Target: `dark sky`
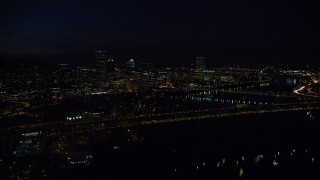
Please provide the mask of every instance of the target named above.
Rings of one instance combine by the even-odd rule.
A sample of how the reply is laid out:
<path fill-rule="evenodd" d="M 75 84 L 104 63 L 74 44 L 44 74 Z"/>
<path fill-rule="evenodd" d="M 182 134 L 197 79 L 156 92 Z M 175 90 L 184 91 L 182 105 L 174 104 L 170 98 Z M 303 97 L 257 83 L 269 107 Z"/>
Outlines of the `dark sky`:
<path fill-rule="evenodd" d="M 309 63 L 313 60 L 318 59 L 319 45 L 319 5 L 317 0 L 232 0 L 214 0 L 208 1 L 192 0 L 107 0 L 103 1 L 91 0 L 57 0 L 53 1 L 47 0 L 2 0 L 0 4 L 0 55 L 5 56 L 37 58 L 44 61 L 59 62 L 69 61 L 76 62 L 93 62 L 93 50 L 98 49 L 104 49 L 109 51 L 115 60 L 124 61 L 130 58 L 135 58 L 137 62 L 147 61 L 159 64 L 181 64 L 193 62 L 195 56 L 206 56 L 209 64 L 248 64 L 253 63 L 258 64 L 287 63 L 299 60 L 304 63 Z"/>

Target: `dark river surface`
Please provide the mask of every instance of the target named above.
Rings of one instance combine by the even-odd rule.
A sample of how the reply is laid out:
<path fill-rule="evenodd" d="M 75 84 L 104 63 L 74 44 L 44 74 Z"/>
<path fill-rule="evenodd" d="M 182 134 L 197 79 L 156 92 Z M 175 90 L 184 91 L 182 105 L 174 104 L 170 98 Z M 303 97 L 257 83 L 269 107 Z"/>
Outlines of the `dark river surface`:
<path fill-rule="evenodd" d="M 62 179 L 163 179 L 226 179 L 242 177 L 257 179 L 272 179 L 276 178 L 287 179 L 320 179 L 320 151 L 319 136 L 320 120 L 318 111 L 302 112 L 286 112 L 221 118 L 199 121 L 153 125 L 146 127 L 138 127 L 130 129 L 121 129 L 105 135 L 107 140 L 96 141 L 92 147 L 93 160 L 90 166 L 74 168 L 57 168 L 52 177 Z"/>

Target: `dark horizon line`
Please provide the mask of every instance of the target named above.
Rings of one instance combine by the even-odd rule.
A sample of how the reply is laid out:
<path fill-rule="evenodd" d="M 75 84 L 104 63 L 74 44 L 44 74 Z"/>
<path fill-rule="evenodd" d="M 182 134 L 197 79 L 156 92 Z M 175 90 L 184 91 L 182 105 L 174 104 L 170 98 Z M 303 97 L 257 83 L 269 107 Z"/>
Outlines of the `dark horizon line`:
<path fill-rule="evenodd" d="M 23 66 L 39 66 L 45 68 L 53 69 L 58 67 L 59 64 L 67 64 L 71 67 L 83 67 L 94 68 L 96 64 L 95 63 L 91 64 L 80 62 L 82 63 L 74 62 L 51 62 L 32 59 L 20 58 L 14 58 L 16 57 L 8 58 L 2 58 L 0 55 L 0 63 L 3 65 L 1 69 L 10 68 L 17 68 Z M 221 68 L 224 67 L 233 67 L 254 68 L 261 68 L 269 66 L 272 66 L 282 68 L 305 68 L 309 66 L 314 67 L 320 67 L 320 65 L 312 64 L 308 63 L 300 64 L 294 63 L 290 64 L 286 63 L 270 63 L 258 64 L 236 63 L 229 63 L 221 64 L 223 63 L 213 65 L 209 62 L 206 63 L 207 69 Z M 187 63 L 182 66 L 173 64 L 171 65 L 166 64 L 158 65 L 151 62 L 137 62 L 138 66 L 141 64 L 146 63 L 150 63 L 156 67 L 158 68 L 163 67 L 167 67 L 176 68 L 183 67 L 190 68 L 194 66 L 195 62 L 191 63 Z M 120 62 L 122 63 L 117 63 L 122 66 L 126 62 Z"/>

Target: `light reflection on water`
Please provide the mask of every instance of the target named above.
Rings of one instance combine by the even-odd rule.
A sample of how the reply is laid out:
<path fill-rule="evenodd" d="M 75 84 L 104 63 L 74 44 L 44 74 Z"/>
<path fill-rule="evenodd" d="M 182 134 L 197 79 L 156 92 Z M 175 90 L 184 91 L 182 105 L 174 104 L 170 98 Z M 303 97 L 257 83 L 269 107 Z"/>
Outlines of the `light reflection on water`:
<path fill-rule="evenodd" d="M 118 133 L 114 132 L 104 141 L 94 143 L 96 148 L 89 147 L 94 155 L 92 169 L 85 169 L 79 172 L 90 175 L 94 173 L 99 175 L 109 172 L 113 178 L 120 172 L 134 172 L 138 176 L 146 176 L 146 172 L 150 172 L 149 179 L 156 179 L 153 177 L 162 177 L 162 179 L 189 179 L 183 177 L 189 177 L 193 179 L 203 179 L 200 177 L 216 177 L 225 179 L 229 177 L 255 177 L 259 180 L 265 176 L 272 178 L 280 175 L 290 178 L 297 174 L 307 176 L 311 173 L 316 173 L 319 167 L 320 149 L 317 138 L 319 134 L 319 121 L 310 120 L 306 112 L 291 112 L 289 113 L 277 113 L 236 117 L 217 118 L 210 121 L 176 123 L 126 129 Z M 51 173 L 58 177 L 72 177 L 72 173 L 58 168 Z M 121 140 L 126 139 L 133 134 L 143 140 L 135 143 Z M 312 112 L 317 120 L 319 112 Z M 121 148 L 114 150 L 115 144 Z M 298 168 L 299 172 L 291 171 Z M 310 175 L 320 177 L 314 174 Z M 121 174 L 126 177 L 125 173 Z"/>
<path fill-rule="evenodd" d="M 217 171 L 213 174 L 220 174 L 219 177 L 229 177 L 227 172 L 232 173 L 234 168 L 238 169 L 237 173 L 239 177 L 249 176 L 250 177 L 258 177 L 265 173 L 269 173 L 269 176 L 276 176 L 280 175 L 286 177 L 291 177 L 295 174 L 303 175 L 305 173 L 306 177 L 310 173 L 314 175 L 315 172 L 308 172 L 312 171 L 320 165 L 314 162 L 320 154 L 318 152 L 320 148 L 315 141 L 317 132 L 313 130 L 318 129 L 320 124 L 309 121 L 307 117 L 303 114 L 306 112 L 300 112 L 293 114 L 283 113 L 286 114 L 279 117 L 285 117 L 285 122 L 278 123 L 276 120 L 270 122 L 271 124 L 266 128 L 270 132 L 264 132 L 267 133 L 276 133 L 276 135 L 272 137 L 263 137 L 266 138 L 276 139 L 266 142 L 265 147 L 263 141 L 259 142 L 249 143 L 251 148 L 256 149 L 261 149 L 262 151 L 253 153 L 249 151 L 242 154 L 243 150 L 236 152 L 233 150 L 221 148 L 230 152 L 230 154 L 223 153 L 224 156 L 217 157 L 217 161 L 206 160 L 206 168 L 210 169 L 212 165 L 216 166 Z M 193 163 L 189 164 L 185 164 L 179 168 L 183 173 L 187 173 L 187 166 L 192 166 Z M 292 172 L 290 170 L 298 167 L 303 167 L 300 171 Z M 258 169 L 258 172 L 263 172 L 260 174 L 253 173 L 253 169 Z M 273 126 L 273 122 L 277 122 L 277 126 Z M 239 132 L 245 133 L 247 131 L 244 130 Z M 254 119 L 259 120 L 260 119 L 255 116 Z M 235 158 L 235 154 L 239 154 L 239 156 Z M 263 133 L 259 133 L 258 137 L 263 134 Z M 253 130 L 256 125 L 252 125 Z M 193 133 L 199 133 L 197 130 Z M 234 134 L 228 131 L 226 133 Z M 232 127 L 230 131 L 234 130 Z M 257 144 L 259 148 L 255 147 Z M 259 117 L 263 117 L 260 114 Z M 295 123 L 290 125 L 294 121 Z M 264 124 L 263 120 L 261 123 Z M 291 122 L 289 121 L 291 117 Z M 200 138 L 201 136 L 196 136 Z"/>

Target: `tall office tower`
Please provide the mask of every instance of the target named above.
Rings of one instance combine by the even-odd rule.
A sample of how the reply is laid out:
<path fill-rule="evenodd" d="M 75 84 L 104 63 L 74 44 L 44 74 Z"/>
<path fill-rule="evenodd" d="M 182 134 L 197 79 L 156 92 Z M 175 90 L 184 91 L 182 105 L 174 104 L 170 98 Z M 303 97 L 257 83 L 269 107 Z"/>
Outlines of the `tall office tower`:
<path fill-rule="evenodd" d="M 116 68 L 116 65 L 114 60 L 110 57 L 107 61 L 106 66 L 107 73 L 111 73 L 115 72 Z"/>
<path fill-rule="evenodd" d="M 126 62 L 126 67 L 129 68 L 134 68 L 135 66 L 135 64 L 134 59 L 130 59 L 130 60 Z"/>
<path fill-rule="evenodd" d="M 107 65 L 107 62 L 109 58 L 107 51 L 98 51 L 94 52 L 96 53 L 96 63 L 98 71 L 100 68 L 100 70 L 102 69 L 106 69 Z"/>
<path fill-rule="evenodd" d="M 206 68 L 205 62 L 206 58 L 207 57 L 196 57 L 196 69 L 203 70 Z"/>
<path fill-rule="evenodd" d="M 104 79 L 106 77 L 107 69 L 107 65 L 109 58 L 107 51 L 97 51 L 95 52 L 96 60 L 96 65 L 98 76 L 100 79 Z"/>

